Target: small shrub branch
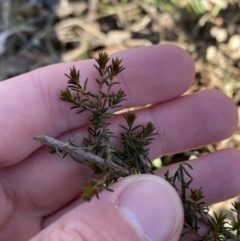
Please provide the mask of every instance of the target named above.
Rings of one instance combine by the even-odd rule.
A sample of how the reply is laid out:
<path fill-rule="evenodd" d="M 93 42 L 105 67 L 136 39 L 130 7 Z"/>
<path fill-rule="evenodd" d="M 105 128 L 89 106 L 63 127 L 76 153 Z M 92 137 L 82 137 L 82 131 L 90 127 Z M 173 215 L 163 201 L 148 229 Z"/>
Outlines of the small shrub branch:
<path fill-rule="evenodd" d="M 121 84 L 114 78 L 125 69 L 121 64 L 123 61 L 117 58 L 110 61 L 109 56 L 105 53 L 100 53 L 94 66 L 100 75 L 95 80 L 99 87 L 96 93 L 90 91 L 88 87 L 89 80 L 87 78 L 82 84 L 80 73 L 75 67 L 70 69 L 70 74 L 66 75 L 68 79 L 68 84 L 66 89 L 60 92 L 60 100 L 74 104 L 70 109 L 76 109 L 78 114 L 87 111 L 91 113 L 89 120 L 91 125 L 87 128 L 88 136 L 83 137 L 82 146 L 79 147 L 73 143 L 79 137 L 76 137 L 66 143 L 44 135 L 36 135 L 34 139 L 48 146 L 51 153 L 56 153 L 63 158 L 68 155 L 76 162 L 86 165 L 93 170 L 93 174 L 97 174 L 98 179 L 87 177 L 90 186 L 82 188 L 82 199 L 90 201 L 93 196 L 99 198 L 99 194 L 104 190 L 113 191 L 110 186 L 122 178 L 131 175 L 144 173 L 153 174 L 155 169 L 149 157 L 149 150 L 148 146 L 154 141 L 155 129 L 153 123 L 149 122 L 144 125 L 135 125 L 137 115 L 130 111 L 123 114 L 125 120 L 125 124 L 118 124 L 122 132 L 118 136 L 110 130 L 111 119 L 114 115 L 114 109 L 122 106 L 122 102 L 126 100 L 126 96 L 125 91 L 120 88 L 114 92 L 111 87 Z M 190 173 L 192 166 L 187 163 L 181 163 L 172 177 L 168 170 L 164 175 L 165 179 L 178 191 L 181 199 L 184 211 L 184 223 L 183 227 L 187 230 L 182 233 L 182 237 L 188 234 L 195 234 L 198 241 L 240 241 L 240 203 L 236 202 L 232 203 L 232 212 L 236 213 L 236 217 L 231 222 L 227 222 L 227 216 L 221 212 L 219 214 L 213 213 L 213 218 L 208 216 L 209 209 L 205 205 L 203 192 L 201 187 L 197 189 L 191 189 L 191 185 L 193 178 Z M 208 229 L 206 234 L 202 235 L 198 232 L 201 224 L 207 225 Z M 112 145 L 112 138 L 117 138 L 121 145 Z"/>

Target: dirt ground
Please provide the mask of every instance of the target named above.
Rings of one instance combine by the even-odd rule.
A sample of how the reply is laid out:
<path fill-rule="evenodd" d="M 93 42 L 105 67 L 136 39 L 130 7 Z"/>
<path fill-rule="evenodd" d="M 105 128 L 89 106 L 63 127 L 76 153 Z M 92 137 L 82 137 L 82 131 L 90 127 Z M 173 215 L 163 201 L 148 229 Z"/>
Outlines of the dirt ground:
<path fill-rule="evenodd" d="M 173 0 L 169 1 L 163 0 L 93 0 L 86 1 L 54 0 L 0 0 L 0 81 L 40 67 L 60 62 L 66 62 L 95 57 L 99 51 L 105 51 L 110 54 L 124 49 L 142 46 L 147 46 L 167 42 L 178 45 L 190 53 L 196 64 L 196 74 L 195 81 L 189 92 L 193 92 L 207 88 L 217 88 L 232 98 L 240 114 L 240 5 L 239 0 L 202 0 L 196 1 L 188 0 L 182 1 Z M 240 125 L 235 133 L 230 139 L 191 151 L 162 158 L 163 164 L 184 160 L 227 147 L 240 147 Z"/>

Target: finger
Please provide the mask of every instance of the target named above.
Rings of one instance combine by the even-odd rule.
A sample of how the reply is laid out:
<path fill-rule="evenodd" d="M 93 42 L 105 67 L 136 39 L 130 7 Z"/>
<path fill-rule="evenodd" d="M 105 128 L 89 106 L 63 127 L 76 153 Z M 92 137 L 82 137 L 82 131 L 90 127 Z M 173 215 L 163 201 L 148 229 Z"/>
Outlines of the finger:
<path fill-rule="evenodd" d="M 215 143 L 230 137 L 233 134 L 237 127 L 238 121 L 238 114 L 235 104 L 225 95 L 222 92 L 214 90 L 206 90 L 188 95 L 185 95 L 163 103 L 157 104 L 150 107 L 135 111 L 137 118 L 133 126 L 141 125 L 145 125 L 150 121 L 156 126 L 154 139 L 149 147 L 150 158 L 154 159 L 160 156 L 181 152 L 206 145 L 211 143 Z M 127 127 L 125 119 L 120 115 L 111 120 L 110 130 L 118 136 L 124 131 L 119 125 L 119 123 Z M 80 133 L 82 137 L 86 137 L 88 134 L 86 128 L 81 127 L 69 133 L 64 133 L 64 135 L 60 136 L 60 140 L 67 140 Z M 111 141 L 118 146 L 120 143 L 119 139 L 113 139 Z M 79 144 L 81 147 L 81 138 L 79 138 Z"/>
<path fill-rule="evenodd" d="M 88 121 L 87 116 L 84 114 L 76 118 L 74 111 L 70 112 L 68 103 L 64 103 L 58 99 L 60 90 L 65 89 L 67 80 L 63 73 L 69 73 L 69 68 L 72 67 L 73 63 L 65 63 L 46 67 L 12 79 L 1 83 L 0 94 L 0 110 L 1 114 L 0 125 L 5 127 L 1 129 L 0 137 L 2 141 L 0 141 L 0 148 L 1 156 L 0 165 L 8 165 L 13 164 L 21 160 L 27 156 L 39 146 L 31 139 L 38 133 L 46 134 L 55 137 L 64 132 L 84 124 Z M 121 52 L 114 56 L 123 59 L 123 65 L 127 67 L 118 77 L 122 84 L 121 88 L 127 90 L 128 100 L 124 105 L 125 107 L 142 105 L 164 101 L 177 97 L 187 90 L 193 81 L 194 71 L 193 63 L 189 56 L 186 52 L 175 46 L 167 45 L 133 49 Z M 97 72 L 93 67 L 94 60 L 88 60 L 75 63 L 74 64 L 81 72 L 82 81 L 88 77 L 91 81 L 97 76 Z M 90 82 L 90 89 L 94 90 L 94 81 Z"/>
<path fill-rule="evenodd" d="M 193 178 L 193 182 L 189 185 L 192 190 L 201 188 L 203 192 L 204 198 L 200 201 L 205 203 L 201 206 L 209 206 L 215 203 L 221 202 L 230 199 L 234 197 L 239 196 L 240 191 L 239 182 L 240 181 L 239 174 L 240 169 L 239 165 L 240 159 L 240 151 L 232 148 L 218 151 L 199 158 L 195 160 L 187 161 L 193 168 L 193 170 L 188 169 L 188 171 Z M 163 177 L 165 172 L 169 170 L 171 174 L 169 175 L 173 175 L 180 164 L 175 164 L 164 168 L 159 170 L 155 173 Z M 205 223 L 199 222 L 198 226 L 201 228 L 197 232 L 203 236 L 207 234 L 208 227 Z M 196 238 L 195 234 L 191 234 L 179 239 L 182 241 L 195 240 Z M 177 182 L 177 188 L 181 191 L 181 186 Z"/>
<path fill-rule="evenodd" d="M 230 137 L 233 134 L 237 127 L 238 121 L 238 115 L 236 107 L 231 99 L 230 99 L 220 91 L 212 90 L 206 90 L 188 95 L 182 96 L 166 102 L 154 105 L 150 107 L 135 111 L 137 116 L 136 122 L 134 124 L 135 126 L 140 125 L 146 125 L 150 120 L 156 127 L 155 132 L 157 133 L 150 147 L 150 158 L 154 159 L 160 156 L 177 153 L 220 141 Z M 87 136 L 88 134 L 85 126 L 65 133 L 58 138 L 61 140 L 68 140 L 80 133 L 82 133 L 77 143 L 81 146 L 82 138 Z M 126 122 L 122 115 L 119 115 L 111 119 L 111 130 L 115 135 L 120 136 L 120 133 L 124 131 L 119 125 L 120 124 L 127 126 Z M 119 138 L 110 140 L 116 145 L 120 144 Z"/>
<path fill-rule="evenodd" d="M 230 137 L 233 134 L 237 127 L 238 121 L 238 115 L 236 107 L 232 101 L 232 100 L 219 91 L 213 90 L 205 90 L 200 92 L 180 97 L 175 99 L 137 112 L 138 119 L 136 124 L 144 124 L 150 121 L 156 126 L 156 130 L 157 135 L 154 136 L 154 140 L 150 147 L 150 156 L 152 160 L 160 156 L 181 152 L 206 145 L 211 143 L 215 143 Z"/>
<path fill-rule="evenodd" d="M 237 127 L 238 121 L 238 115 L 236 107 L 232 101 L 225 95 L 222 92 L 214 90 L 205 90 L 189 95 L 181 96 L 170 101 L 154 105 L 150 107 L 135 111 L 137 118 L 133 126 L 141 125 L 145 125 L 150 121 L 156 126 L 154 140 L 150 147 L 150 158 L 154 159 L 160 156 L 184 151 L 220 141 L 229 137 L 233 134 Z M 57 138 L 64 141 L 68 140 L 80 133 L 81 134 L 76 143 L 82 146 L 82 138 L 87 136 L 88 134 L 86 126 L 84 126 L 63 134 Z M 121 114 L 111 119 L 110 130 L 118 137 L 124 130 L 118 126 L 119 124 L 127 126 L 126 121 Z M 112 143 L 116 145 L 120 144 L 119 139 L 111 139 Z"/>
<path fill-rule="evenodd" d="M 188 172 L 193 176 L 193 181 L 191 184 L 191 189 L 197 189 L 202 187 L 203 193 L 205 197 L 203 201 L 205 200 L 206 206 L 232 198 L 239 195 L 240 191 L 240 185 L 239 187 L 240 177 L 240 151 L 232 148 L 218 151 L 201 157 L 195 160 L 187 161 L 194 168 Z M 163 177 L 165 172 L 169 170 L 171 175 L 174 174 L 179 165 L 178 163 L 163 168 L 158 170 L 156 174 Z"/>
<path fill-rule="evenodd" d="M 136 175 L 124 179 L 113 185 L 114 192 L 105 191 L 101 193 L 100 200 L 94 199 L 88 203 L 84 203 L 74 209 L 46 228 L 30 241 L 51 240 L 83 240 L 88 241 L 92 240 L 107 241 L 113 240 L 118 241 L 118 240 L 141 241 L 147 240 L 158 241 L 177 241 L 181 233 L 183 221 L 183 212 L 179 197 L 173 187 L 161 178 L 151 175 Z"/>
<path fill-rule="evenodd" d="M 219 91 L 213 90 L 206 90 L 188 95 L 182 96 L 166 102 L 154 105 L 150 107 L 135 111 L 137 118 L 133 126 L 141 125 L 145 125 L 150 121 L 156 126 L 154 139 L 149 147 L 150 151 L 150 158 L 154 159 L 160 156 L 177 153 L 220 141 L 230 137 L 233 134 L 237 127 L 238 121 L 238 115 L 237 110 L 233 102 L 225 95 Z M 57 138 L 66 141 L 81 133 L 76 144 L 82 145 L 82 138 L 88 136 L 87 128 L 85 126 L 63 134 Z M 126 121 L 121 114 L 111 119 L 110 131 L 114 133 L 116 136 L 120 136 L 124 130 L 118 126 L 120 124 L 127 127 Z M 120 139 L 115 139 L 111 139 L 113 144 L 120 145 Z"/>

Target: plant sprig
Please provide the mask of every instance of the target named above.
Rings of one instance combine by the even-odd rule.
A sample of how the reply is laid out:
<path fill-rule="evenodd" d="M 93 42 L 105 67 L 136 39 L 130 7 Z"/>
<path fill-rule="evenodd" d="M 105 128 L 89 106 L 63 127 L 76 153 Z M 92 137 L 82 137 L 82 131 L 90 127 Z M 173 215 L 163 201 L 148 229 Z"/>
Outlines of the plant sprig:
<path fill-rule="evenodd" d="M 120 88 L 114 92 L 112 87 L 121 84 L 116 80 L 116 76 L 120 74 L 125 68 L 121 65 L 122 61 L 117 58 L 111 60 L 109 66 L 110 58 L 106 53 L 100 53 L 94 66 L 100 76 L 94 80 L 100 88 L 95 93 L 90 91 L 88 79 L 81 81 L 80 72 L 74 67 L 70 69 L 70 74 L 66 75 L 68 79 L 68 84 L 66 89 L 60 93 L 60 99 L 65 102 L 69 102 L 73 105 L 70 109 L 76 110 L 76 115 L 86 111 L 91 113 L 89 120 L 91 124 L 87 129 L 89 135 L 83 139 L 81 148 L 74 144 L 76 138 L 72 139 L 68 143 L 64 143 L 49 137 L 41 135 L 37 135 L 35 139 L 51 147 L 51 153 L 56 153 L 63 157 L 68 155 L 75 161 L 88 166 L 93 170 L 93 174 L 99 175 L 99 179 L 91 178 L 86 178 L 90 183 L 90 187 L 85 187 L 82 191 L 82 196 L 84 200 L 90 200 L 95 194 L 98 198 L 100 192 L 105 189 L 110 190 L 109 186 L 123 177 L 134 174 L 143 173 L 152 173 L 153 166 L 148 156 L 149 149 L 147 147 L 153 140 L 153 136 L 156 134 L 154 125 L 150 122 L 145 125 L 134 125 L 137 117 L 134 112 L 129 112 L 122 114 L 127 124 L 118 126 L 123 130 L 120 136 L 116 136 L 110 129 L 111 119 L 115 116 L 114 112 L 116 108 L 120 108 L 126 99 L 126 92 Z M 121 144 L 117 145 L 112 145 L 112 138 L 117 138 Z"/>
<path fill-rule="evenodd" d="M 130 111 L 122 114 L 126 124 L 119 124 L 119 128 L 123 131 L 118 136 L 110 130 L 111 120 L 115 116 L 114 111 L 121 107 L 127 96 L 124 90 L 120 88 L 116 91 L 113 91 L 113 87 L 121 84 L 116 78 L 125 68 L 121 65 L 122 61 L 118 58 L 110 60 L 109 56 L 105 53 L 100 53 L 94 66 L 100 76 L 94 80 L 99 88 L 95 93 L 90 90 L 89 84 L 91 80 L 86 79 L 82 82 L 80 72 L 73 66 L 70 70 L 69 75 L 65 74 L 68 79 L 68 84 L 66 89 L 60 92 L 60 100 L 73 104 L 70 109 L 76 110 L 76 115 L 86 111 L 90 113 L 89 121 L 91 125 L 87 128 L 88 136 L 83 138 L 81 148 L 74 143 L 78 139 L 79 135 L 65 143 L 50 137 L 42 135 L 36 135 L 34 139 L 47 145 L 51 153 L 56 153 L 64 159 L 68 154 L 75 161 L 87 166 L 92 169 L 94 177 L 86 177 L 90 185 L 82 189 L 82 196 L 84 200 L 90 201 L 93 196 L 99 198 L 99 194 L 104 190 L 113 191 L 110 186 L 122 178 L 131 175 L 145 173 L 154 174 L 154 167 L 149 157 L 149 150 L 148 146 L 152 143 L 156 134 L 154 124 L 149 122 L 144 125 L 136 125 L 136 121 L 137 117 L 135 113 Z M 184 229 L 182 236 L 189 234 L 195 234 L 198 241 L 215 241 L 240 240 L 240 202 L 234 202 L 231 210 L 237 214 L 237 218 L 233 218 L 232 222 L 227 222 L 227 216 L 221 212 L 218 214 L 214 213 L 212 218 L 208 216 L 209 209 L 205 205 L 203 192 L 201 187 L 197 189 L 191 189 L 191 185 L 193 178 L 190 173 L 192 166 L 187 163 L 181 163 L 173 176 L 170 175 L 168 170 L 165 174 L 165 178 L 179 193 L 182 201 L 184 212 Z M 202 235 L 199 230 L 202 223 L 208 227 L 206 234 Z M 119 145 L 113 145 L 112 138 L 118 139 Z"/>
<path fill-rule="evenodd" d="M 169 176 L 169 170 L 165 174 L 165 178 L 180 194 L 183 206 L 184 212 L 184 224 L 183 226 L 185 229 L 181 235 L 182 237 L 188 234 L 195 234 L 199 241 L 240 241 L 240 203 L 236 202 L 232 203 L 233 208 L 230 210 L 237 213 L 237 218 L 235 218 L 230 222 L 227 221 L 227 215 L 221 212 L 217 214 L 218 213 L 213 212 L 213 217 L 209 216 L 209 208 L 205 206 L 205 202 L 203 201 L 205 197 L 201 187 L 197 189 L 191 189 L 190 185 L 192 184 L 193 178 L 190 173 L 187 169 L 192 169 L 192 166 L 185 162 L 180 164 L 173 176 Z M 207 227 L 207 231 L 205 235 L 200 234 L 199 230 L 201 225 L 205 225 Z M 180 185 L 180 191 L 178 186 Z"/>

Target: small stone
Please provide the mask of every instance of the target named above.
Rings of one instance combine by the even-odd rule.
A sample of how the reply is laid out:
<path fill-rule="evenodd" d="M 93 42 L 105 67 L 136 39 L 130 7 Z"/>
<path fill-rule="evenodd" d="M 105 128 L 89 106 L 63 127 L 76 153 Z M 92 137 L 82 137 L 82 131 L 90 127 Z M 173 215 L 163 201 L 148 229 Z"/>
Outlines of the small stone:
<path fill-rule="evenodd" d="M 234 35 L 229 39 L 228 46 L 231 50 L 236 50 L 240 48 L 240 35 L 238 34 L 236 35 Z"/>
<path fill-rule="evenodd" d="M 218 61 L 218 51 L 216 47 L 214 46 L 209 46 L 207 49 L 206 53 L 206 57 L 207 61 L 211 62 L 212 63 L 217 63 Z"/>
<path fill-rule="evenodd" d="M 229 52 L 227 54 L 234 60 L 239 60 L 240 58 L 240 36 L 238 33 L 237 35 L 233 35 L 230 39 L 227 46 L 229 50 Z"/>
<path fill-rule="evenodd" d="M 227 40 L 228 34 L 226 29 L 214 26 L 215 27 L 211 28 L 210 32 L 211 36 L 215 38 L 217 41 L 218 42 L 223 42 Z"/>

